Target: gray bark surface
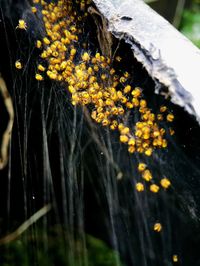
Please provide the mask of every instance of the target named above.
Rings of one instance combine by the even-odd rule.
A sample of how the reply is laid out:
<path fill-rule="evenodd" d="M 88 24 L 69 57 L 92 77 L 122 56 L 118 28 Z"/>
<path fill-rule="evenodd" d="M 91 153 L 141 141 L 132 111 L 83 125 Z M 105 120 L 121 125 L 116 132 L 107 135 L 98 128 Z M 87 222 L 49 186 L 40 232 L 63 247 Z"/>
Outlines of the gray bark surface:
<path fill-rule="evenodd" d="M 127 43 L 129 43 L 136 59 L 143 64 L 151 77 L 159 84 L 161 84 L 168 88 L 168 93 L 171 97 L 172 102 L 182 107 L 191 114 L 196 116 L 197 120 L 200 121 L 200 50 L 195 46 L 185 37 L 179 32 L 168 22 L 164 18 L 159 15 L 141 0 L 93 0 L 101 14 L 108 20 L 108 29 L 115 37 L 124 39 Z M 155 93 L 166 94 L 162 88 L 162 86 L 156 86 Z"/>

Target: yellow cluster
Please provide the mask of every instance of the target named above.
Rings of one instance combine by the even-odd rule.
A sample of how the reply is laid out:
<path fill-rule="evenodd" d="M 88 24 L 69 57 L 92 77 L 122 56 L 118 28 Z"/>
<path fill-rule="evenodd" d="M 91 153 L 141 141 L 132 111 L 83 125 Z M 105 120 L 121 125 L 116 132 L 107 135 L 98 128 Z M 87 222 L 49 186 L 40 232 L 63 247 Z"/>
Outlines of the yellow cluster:
<path fill-rule="evenodd" d="M 48 3 L 43 0 L 32 0 L 37 6 L 31 6 L 32 13 L 36 13 L 41 10 L 46 33 L 42 40 L 36 40 L 36 47 L 42 51 L 40 55 L 41 61 L 37 67 L 37 71 L 35 75 L 36 80 L 42 81 L 46 75 L 51 79 L 62 83 L 68 90 L 71 96 L 71 101 L 72 105 L 88 106 L 91 111 L 91 118 L 98 123 L 111 129 L 119 131 L 119 138 L 121 143 L 125 143 L 128 147 L 129 154 L 136 152 L 151 156 L 154 149 L 167 147 L 166 133 L 164 128 L 159 127 L 159 121 L 165 120 L 173 123 L 174 115 L 168 111 L 166 106 L 161 106 L 158 114 L 154 114 L 148 106 L 146 101 L 143 96 L 142 89 L 138 87 L 133 88 L 129 83 L 130 77 L 129 73 L 125 72 L 120 76 L 113 67 L 113 60 L 97 52 L 93 54 L 86 50 L 86 43 L 81 43 L 80 39 L 82 33 L 81 24 L 84 17 L 87 16 L 86 7 L 90 4 L 91 0 L 59 0 L 55 2 Z M 166 189 L 170 187 L 171 183 L 169 179 L 165 177 L 160 180 L 160 185 L 153 183 L 153 177 L 151 172 L 144 163 L 139 163 L 137 170 L 141 175 L 142 181 L 135 184 L 136 190 L 142 193 L 145 189 L 143 182 L 147 182 L 150 191 L 157 194 L 161 188 Z M 139 117 L 138 121 L 131 123 L 127 117 L 132 109 L 138 113 Z M 16 28 L 26 30 L 27 26 L 25 21 L 21 18 Z M 153 225 L 154 232 L 159 232 L 163 229 L 161 223 L 158 222 Z M 22 69 L 22 63 L 18 59 L 15 64 L 16 69 Z M 178 262 L 178 255 L 173 255 L 173 262 Z M 118 63 L 123 59 L 117 55 L 115 59 Z M 174 135 L 174 130 L 169 128 L 170 135 Z M 76 8 L 79 8 L 81 15 L 76 12 Z M 47 67 L 43 65 L 44 60 L 48 63 Z M 39 3 L 43 9 L 38 8 Z"/>
<path fill-rule="evenodd" d="M 154 183 L 153 180 L 153 176 L 150 170 L 148 169 L 146 164 L 141 162 L 138 165 L 137 169 L 140 174 L 143 181 L 147 183 L 148 185 L 150 182 L 149 189 L 150 191 L 154 193 L 158 193 L 159 192 L 161 188 L 165 190 L 169 188 L 171 184 L 170 180 L 169 179 L 165 177 L 160 180 L 160 186 Z M 143 192 L 145 189 L 143 182 L 137 182 L 135 186 L 136 190 L 139 192 Z M 158 233 L 161 232 L 162 228 L 162 224 L 158 222 L 154 224 L 153 229 L 154 231 Z M 175 257 L 175 259 L 174 262 L 176 259 Z"/>
<path fill-rule="evenodd" d="M 47 69 L 41 64 L 38 65 L 38 71 L 34 77 L 39 81 L 44 80 L 44 73 L 51 79 L 66 84 L 71 95 L 72 103 L 74 105 L 90 106 L 91 114 L 91 118 L 104 126 L 109 126 L 111 130 L 118 130 L 120 135 L 120 142 L 127 144 L 129 153 L 139 152 L 150 156 L 155 148 L 167 148 L 167 142 L 165 138 L 165 129 L 159 127 L 158 122 L 163 119 L 167 110 L 167 106 L 161 106 L 159 114 L 155 115 L 147 106 L 146 100 L 142 98 L 142 90 L 138 87 L 134 88 L 128 83 L 129 75 L 127 71 L 122 75 L 117 75 L 115 70 L 112 66 L 111 59 L 104 56 L 99 53 L 93 54 L 85 50 L 85 44 L 80 45 L 79 37 L 82 32 L 77 25 L 82 19 L 73 9 L 73 4 L 71 0 L 60 0 L 56 3 L 47 3 L 43 0 L 34 0 L 34 3 L 42 5 L 42 9 L 43 19 L 46 31 L 46 36 L 41 40 L 37 40 L 36 45 L 37 49 L 42 49 L 41 54 L 41 59 L 45 59 L 48 63 Z M 125 117 L 130 109 L 137 109 L 140 115 L 140 120 L 131 125 L 125 121 Z M 80 5 L 80 10 L 85 10 L 86 5 L 91 1 L 76 1 L 75 6 Z M 151 176 L 148 169 L 143 172 L 143 178 L 147 181 L 151 181 Z M 169 113 L 165 117 L 167 121 L 172 122 L 174 118 L 173 114 Z M 165 179 L 160 185 L 166 188 L 169 186 Z M 155 186 L 151 186 L 151 191 L 159 191 Z M 119 62 L 123 59 L 118 55 L 115 60 Z M 37 7 L 32 7 L 33 14 L 37 11 Z M 170 128 L 170 134 L 173 135 L 174 131 Z"/>
<path fill-rule="evenodd" d="M 139 163 L 137 169 L 139 173 L 140 173 L 143 180 L 148 183 L 153 181 L 153 176 L 151 172 L 144 163 Z M 154 193 L 158 193 L 160 189 L 160 188 L 167 189 L 170 187 L 171 183 L 169 179 L 165 177 L 160 180 L 160 186 L 156 184 L 152 183 L 150 185 L 149 190 Z M 135 184 L 137 185 L 135 186 L 137 191 L 140 192 L 144 191 L 144 187 L 143 183 L 139 182 Z"/>
<path fill-rule="evenodd" d="M 43 0 L 34 0 L 34 4 L 41 4 L 43 18 L 46 34 L 42 39 L 36 41 L 36 47 L 41 50 L 41 63 L 38 64 L 35 76 L 36 80 L 42 81 L 46 75 L 51 79 L 62 83 L 68 90 L 71 96 L 71 101 L 72 105 L 88 106 L 91 113 L 91 118 L 96 122 L 111 129 L 119 131 L 119 138 L 120 142 L 126 144 L 128 148 L 128 152 L 132 154 L 136 152 L 151 156 L 154 150 L 158 148 L 167 148 L 167 142 L 165 129 L 159 126 L 159 122 L 165 120 L 173 123 L 174 115 L 168 111 L 166 106 L 161 106 L 158 114 L 154 114 L 148 106 L 146 101 L 143 96 L 142 89 L 138 87 L 133 88 L 129 83 L 130 74 L 127 71 L 119 75 L 113 67 L 112 60 L 98 52 L 94 54 L 86 50 L 87 45 L 80 42 L 82 31 L 80 26 L 78 26 L 86 15 L 86 7 L 91 1 L 86 1 L 58 0 L 57 3 L 48 3 Z M 141 182 L 136 182 L 135 187 L 138 192 L 143 192 L 145 189 L 144 181 L 152 193 L 158 193 L 161 188 L 166 190 L 170 187 L 171 183 L 169 179 L 165 177 L 160 180 L 160 184 L 155 184 L 152 174 L 145 163 L 138 163 L 138 171 L 142 178 Z M 126 114 L 131 114 L 131 110 L 136 111 L 139 116 L 138 121 L 131 123 Z M 153 225 L 154 232 L 161 232 L 162 228 L 162 224 L 158 222 Z M 25 20 L 20 20 L 17 28 L 26 30 L 27 26 Z M 15 64 L 16 69 L 21 69 L 23 64 L 18 60 Z M 79 16 L 73 7 L 79 6 L 82 16 Z M 33 13 L 38 13 L 38 5 L 31 8 Z M 118 63 L 123 59 L 117 55 L 115 59 Z M 172 257 L 174 262 L 178 261 L 177 254 Z M 169 133 L 173 136 L 174 130 L 169 127 Z M 48 65 L 42 63 L 45 59 Z"/>
<path fill-rule="evenodd" d="M 73 7 L 78 5 L 81 10 L 85 10 L 86 6 L 91 1 L 75 1 L 74 6 L 71 0 L 60 0 L 56 3 L 47 3 L 43 0 L 34 0 L 36 4 L 40 3 L 42 6 L 43 19 L 46 31 L 46 36 L 41 40 L 37 40 L 36 45 L 37 49 L 42 49 L 40 57 L 48 61 L 48 67 L 46 68 L 41 64 L 38 65 L 38 71 L 34 77 L 39 81 L 43 80 L 44 73 L 51 79 L 64 83 L 70 92 L 73 105 L 89 106 L 91 111 L 91 118 L 104 126 L 109 126 L 111 130 L 118 130 L 120 135 L 120 142 L 127 144 L 129 153 L 139 152 L 150 156 L 155 148 L 167 148 L 167 142 L 165 138 L 165 130 L 158 127 L 159 115 L 163 117 L 163 113 L 168 110 L 164 105 L 160 110 L 161 114 L 157 115 L 153 114 L 147 106 L 146 100 L 142 98 L 142 91 L 139 87 L 134 88 L 128 83 L 129 75 L 128 71 L 118 76 L 112 65 L 111 59 L 97 52 L 92 54 L 84 48 L 85 44 L 81 44 L 79 40 L 82 32 L 79 24 L 86 12 L 82 12 L 83 16 L 79 16 Z M 140 120 L 135 123 L 125 122 L 125 116 L 131 108 L 137 110 L 140 115 Z M 166 118 L 169 122 L 173 122 L 173 114 L 168 114 Z M 118 55 L 115 60 L 119 62 L 123 59 Z M 32 7 L 32 11 L 36 13 L 36 8 Z"/>
<path fill-rule="evenodd" d="M 172 122 L 174 118 L 173 114 L 169 113 L 166 106 L 161 106 L 158 114 L 156 115 L 148 108 L 146 100 L 143 98 L 142 89 L 138 87 L 133 88 L 128 82 L 130 75 L 128 72 L 118 75 L 113 67 L 111 59 L 98 52 L 93 54 L 85 49 L 86 45 L 80 42 L 81 32 L 79 24 L 84 17 L 78 16 L 76 12 L 73 8 L 73 4 L 71 0 L 60 0 L 56 3 L 49 4 L 42 0 L 34 0 L 37 5 L 39 2 L 42 6 L 43 19 L 46 31 L 46 36 L 41 40 L 36 40 L 36 47 L 41 50 L 41 59 L 49 62 L 46 68 L 41 62 L 37 67 L 38 70 L 34 77 L 39 81 L 44 80 L 44 73 L 51 79 L 60 82 L 66 86 L 71 96 L 72 105 L 88 106 L 91 111 L 91 118 L 96 122 L 119 132 L 119 138 L 121 143 L 125 143 L 128 147 L 129 153 L 139 152 L 150 156 L 155 148 L 167 148 L 167 142 L 165 138 L 166 133 L 164 128 L 160 128 L 158 124 L 161 120 L 166 119 L 166 121 Z M 144 163 L 138 164 L 138 169 L 144 182 L 150 182 L 149 188 L 151 192 L 156 193 L 162 188 L 167 189 L 171 184 L 167 178 L 162 179 L 159 186 L 152 182 L 153 178 L 152 174 Z M 135 123 L 127 122 L 127 114 L 132 108 L 138 112 L 140 119 Z M 76 6 L 80 4 L 80 10 L 85 10 L 86 5 L 91 1 L 76 1 Z M 140 182 L 136 184 L 136 190 L 140 192 L 144 191 L 144 184 Z M 122 59 L 119 55 L 114 59 L 119 63 Z M 173 135 L 174 131 L 170 128 L 170 134 Z M 32 8 L 34 14 L 36 9 Z"/>

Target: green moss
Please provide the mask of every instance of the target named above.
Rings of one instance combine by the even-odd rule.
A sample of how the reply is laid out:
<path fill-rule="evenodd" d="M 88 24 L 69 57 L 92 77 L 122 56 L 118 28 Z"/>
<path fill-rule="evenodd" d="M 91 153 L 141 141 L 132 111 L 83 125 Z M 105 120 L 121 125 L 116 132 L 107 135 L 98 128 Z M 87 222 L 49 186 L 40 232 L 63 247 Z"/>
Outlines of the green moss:
<path fill-rule="evenodd" d="M 59 227 L 55 227 L 47 233 L 37 229 L 37 234 L 28 231 L 18 239 L 6 245 L 0 246 L 0 266 L 28 266 L 32 265 L 43 266 L 52 266 L 56 265 L 60 266 L 64 266 L 68 265 L 73 266 L 115 266 L 117 260 L 121 266 L 122 266 L 118 253 L 110 248 L 102 241 L 94 237 L 87 235 L 85 241 L 85 243 L 79 239 L 75 240 L 71 238 L 68 234 Z"/>

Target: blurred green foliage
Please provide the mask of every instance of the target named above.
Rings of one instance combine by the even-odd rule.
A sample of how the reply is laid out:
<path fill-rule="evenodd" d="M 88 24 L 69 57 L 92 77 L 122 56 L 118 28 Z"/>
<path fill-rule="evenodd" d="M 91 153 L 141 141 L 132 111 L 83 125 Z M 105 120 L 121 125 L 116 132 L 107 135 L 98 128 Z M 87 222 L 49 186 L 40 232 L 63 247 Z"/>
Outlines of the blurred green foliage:
<path fill-rule="evenodd" d="M 180 31 L 187 37 L 197 46 L 200 48 L 200 0 L 193 0 L 190 5 L 189 8 L 185 9 L 183 13 L 180 27 Z"/>
<path fill-rule="evenodd" d="M 185 10 L 183 14 L 183 16 L 180 29 L 183 34 L 191 40 L 194 44 L 200 48 L 200 12 L 195 12 L 191 10 Z"/>
<path fill-rule="evenodd" d="M 43 266 L 85 266 L 83 265 L 92 266 L 116 266 L 116 260 L 118 261 L 120 266 L 122 266 L 118 253 L 109 248 L 104 242 L 92 236 L 87 235 L 84 241 L 79 237 L 75 240 L 64 230 L 59 226 L 47 231 L 40 230 L 28 231 L 16 240 L 8 244 L 0 246 L 0 266 L 28 266 L 32 265 Z"/>

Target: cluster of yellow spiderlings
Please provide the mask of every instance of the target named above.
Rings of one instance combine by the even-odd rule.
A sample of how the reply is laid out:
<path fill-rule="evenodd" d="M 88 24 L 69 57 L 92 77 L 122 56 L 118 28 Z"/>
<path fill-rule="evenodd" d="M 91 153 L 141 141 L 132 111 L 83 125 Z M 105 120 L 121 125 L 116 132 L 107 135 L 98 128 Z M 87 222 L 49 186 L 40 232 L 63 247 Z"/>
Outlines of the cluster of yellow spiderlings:
<path fill-rule="evenodd" d="M 172 122 L 174 118 L 173 113 L 167 113 L 167 106 L 160 106 L 160 113 L 156 115 L 148 108 L 146 100 L 142 98 L 142 91 L 139 87 L 133 88 L 128 83 L 129 73 L 125 72 L 122 76 L 117 75 L 110 58 L 105 57 L 98 52 L 92 55 L 84 49 L 77 53 L 77 44 L 81 31 L 77 26 L 75 20 L 81 21 L 83 17 L 77 17 L 76 13 L 73 9 L 72 1 L 66 0 L 60 0 L 56 3 L 47 3 L 43 0 L 34 0 L 34 3 L 41 4 L 42 8 L 43 19 L 46 31 L 46 36 L 41 40 L 37 40 L 36 47 L 42 50 L 40 57 L 48 62 L 47 68 L 40 64 L 37 65 L 38 71 L 34 77 L 39 81 L 44 80 L 44 72 L 51 79 L 61 82 L 66 83 L 70 92 L 73 105 L 87 105 L 92 106 L 91 118 L 105 126 L 109 126 L 111 130 L 118 130 L 120 134 L 120 141 L 127 144 L 129 153 L 139 152 L 150 156 L 155 148 L 167 148 L 167 142 L 164 137 L 166 133 L 164 128 L 159 128 L 158 121 L 166 120 Z M 124 122 L 124 117 L 128 110 L 136 108 L 140 115 L 140 119 L 131 127 Z M 144 180 L 148 182 L 152 179 L 152 175 L 145 165 L 141 163 L 138 167 L 139 172 L 141 172 Z M 168 188 L 170 181 L 165 178 L 160 181 L 163 188 Z M 157 193 L 159 190 L 159 186 L 155 184 L 150 184 L 150 191 Z M 80 9 L 83 10 L 90 1 L 75 1 L 80 4 Z M 19 20 L 19 24 L 16 28 L 25 29 L 27 26 L 24 20 Z M 141 183 L 137 183 L 135 188 L 139 191 L 143 191 L 145 186 Z M 23 64 L 18 60 L 15 64 L 16 68 L 21 69 Z M 37 12 L 37 7 L 33 6 L 32 10 L 33 14 Z M 118 55 L 115 60 L 122 61 Z M 170 128 L 170 134 L 173 135 L 174 131 Z"/>
<path fill-rule="evenodd" d="M 87 105 L 92 106 L 91 118 L 104 126 L 109 126 L 111 130 L 118 130 L 120 135 L 120 142 L 127 144 L 129 153 L 139 152 L 150 156 L 155 148 L 167 148 L 167 143 L 165 136 L 166 133 L 164 128 L 159 128 L 158 122 L 164 119 L 172 123 L 174 117 L 172 113 L 167 113 L 167 106 L 160 106 L 160 113 L 156 115 L 148 108 L 146 100 L 142 98 L 142 91 L 140 87 L 133 88 L 128 83 L 129 73 L 125 72 L 122 76 L 117 75 L 110 58 L 105 57 L 98 52 L 93 55 L 84 49 L 84 44 L 81 51 L 77 52 L 81 44 L 77 45 L 81 31 L 77 26 L 76 21 L 81 21 L 82 17 L 77 15 L 73 8 L 72 0 L 60 0 L 56 3 L 47 3 L 43 0 L 34 0 L 34 3 L 41 4 L 42 8 L 43 19 L 46 31 L 46 36 L 41 40 L 37 40 L 36 47 L 42 51 L 40 56 L 42 60 L 47 60 L 48 64 L 47 68 L 40 64 L 37 65 L 38 71 L 34 77 L 39 81 L 44 80 L 44 72 L 51 79 L 67 84 L 71 97 L 73 105 Z M 125 123 L 124 118 L 127 112 L 132 109 L 137 109 L 140 115 L 140 120 L 130 126 Z M 142 176 L 145 181 L 150 181 L 152 176 L 149 170 L 144 168 L 144 164 L 139 164 L 138 170 L 142 173 Z M 161 179 L 161 186 L 166 189 L 170 184 L 169 179 Z M 159 190 L 159 186 L 155 184 L 150 184 L 150 191 L 157 193 Z M 90 1 L 75 1 L 80 4 L 80 9 L 83 10 Z M 20 20 L 17 28 L 26 29 L 27 25 L 24 21 Z M 137 183 L 135 188 L 139 191 L 143 191 L 145 186 L 141 183 Z M 19 70 L 22 66 L 19 60 L 14 64 Z M 37 6 L 32 7 L 33 14 L 37 12 Z M 121 61 L 121 57 L 117 56 L 115 61 Z M 170 128 L 170 134 L 173 135 L 174 131 Z"/>
<path fill-rule="evenodd" d="M 36 42 L 37 48 L 42 49 L 41 58 L 48 61 L 48 67 L 46 68 L 41 64 L 38 65 L 38 71 L 34 77 L 40 81 L 44 79 L 44 71 L 49 78 L 60 82 L 67 83 L 68 89 L 71 94 L 72 104 L 75 105 L 79 104 L 83 106 L 88 105 L 92 107 L 91 118 L 104 126 L 109 126 L 111 130 L 118 130 L 120 135 L 120 141 L 127 144 L 129 153 L 139 152 L 150 156 L 155 148 L 163 148 L 167 147 L 167 142 L 165 138 L 165 130 L 157 125 L 159 121 L 164 119 L 164 114 L 168 109 L 164 106 L 160 107 L 161 114 L 155 115 L 151 111 L 147 106 L 147 102 L 142 97 L 142 91 L 139 87 L 133 88 L 128 83 L 129 73 L 125 72 L 122 76 L 116 74 L 110 58 L 105 57 L 98 52 L 93 55 L 84 49 L 84 44 L 82 50 L 77 45 L 81 31 L 77 26 L 76 21 L 80 22 L 83 18 L 77 15 L 73 10 L 72 1 L 60 0 L 56 3 L 46 3 L 45 1 L 35 0 L 34 3 L 40 3 L 42 6 L 43 19 L 46 31 L 46 35 L 43 39 Z M 137 123 L 130 126 L 124 122 L 124 117 L 130 109 L 138 109 L 141 118 Z M 75 1 L 80 4 L 81 10 L 91 1 Z M 172 122 L 174 117 L 169 112 L 165 117 L 167 121 Z M 37 8 L 32 6 L 32 10 L 35 14 Z M 120 61 L 121 59 L 118 55 L 115 60 Z"/>
<path fill-rule="evenodd" d="M 82 31 L 77 25 L 87 14 L 85 11 L 86 6 L 92 1 L 88 0 L 76 0 L 74 4 L 78 5 L 84 16 L 79 16 L 73 9 L 73 4 L 72 0 L 58 0 L 57 3 L 48 3 L 43 0 L 33 0 L 33 3 L 42 5 L 42 12 L 46 35 L 42 40 L 37 40 L 36 47 L 41 50 L 41 60 L 46 60 L 49 66 L 45 67 L 41 62 L 37 67 L 38 71 L 35 75 L 36 80 L 43 81 L 45 74 L 51 79 L 66 84 L 71 95 L 71 101 L 73 105 L 88 106 L 91 111 L 91 118 L 98 123 L 108 127 L 112 130 L 119 130 L 120 142 L 127 144 L 129 153 L 140 152 L 150 157 L 154 149 L 167 147 L 166 133 L 164 128 L 160 128 L 158 122 L 164 120 L 171 122 L 174 120 L 174 115 L 168 112 L 166 106 L 161 106 L 159 114 L 155 114 L 148 108 L 146 100 L 143 98 L 142 89 L 138 87 L 134 88 L 128 83 L 130 74 L 126 72 L 122 75 L 118 75 L 113 67 L 113 63 L 111 59 L 97 52 L 93 55 L 85 49 L 86 43 L 82 43 L 82 49 L 79 41 L 79 37 Z M 151 172 L 144 163 L 139 163 L 138 170 L 143 181 L 136 183 L 136 189 L 139 193 L 145 190 L 145 186 L 143 182 L 149 183 L 149 190 L 154 193 L 158 193 L 161 188 L 166 190 L 170 187 L 171 183 L 167 177 L 162 178 L 159 185 L 153 182 L 153 177 Z M 131 126 L 127 123 L 125 118 L 127 113 L 133 109 L 137 110 L 140 116 L 139 120 Z M 27 26 L 25 21 L 20 20 L 17 28 L 26 30 Z M 159 233 L 162 229 L 162 225 L 155 222 L 153 230 Z M 21 69 L 22 65 L 19 60 L 15 62 L 16 69 Z M 32 12 L 38 13 L 38 7 L 33 5 Z M 174 263 L 178 261 L 177 255 L 174 255 L 173 259 Z M 119 62 L 123 59 L 118 56 L 114 59 Z M 169 133 L 174 135 L 174 130 L 170 128 Z"/>
<path fill-rule="evenodd" d="M 159 185 L 154 183 L 153 180 L 153 176 L 151 172 L 147 167 L 147 165 L 143 163 L 139 163 L 137 169 L 140 174 L 144 182 L 151 185 L 149 185 L 149 190 L 153 193 L 158 193 L 161 188 L 165 190 L 169 188 L 171 185 L 171 183 L 169 179 L 165 177 L 160 180 L 160 184 Z M 143 182 L 137 182 L 135 186 L 137 191 L 139 192 L 143 192 L 145 190 L 145 186 Z M 159 232 L 162 230 L 162 226 L 161 223 L 155 223 L 153 229 L 155 232 Z"/>
<path fill-rule="evenodd" d="M 139 163 L 138 168 L 138 170 L 141 175 L 143 180 L 147 182 L 151 182 L 153 179 L 153 177 L 151 171 L 148 169 L 147 168 L 146 164 L 142 163 Z M 150 186 L 150 191 L 154 193 L 157 193 L 160 189 L 161 186 L 164 189 L 168 189 L 168 188 L 171 184 L 170 180 L 168 178 L 164 177 L 160 182 L 160 186 L 154 183 L 151 183 Z M 137 184 L 136 182 L 136 190 L 140 192 L 144 191 L 144 184 L 142 182 L 138 182 Z"/>
<path fill-rule="evenodd" d="M 48 68 L 44 67 L 41 63 L 37 65 L 38 71 L 34 77 L 39 81 L 44 80 L 44 72 L 51 79 L 61 82 L 66 83 L 70 92 L 73 105 L 87 105 L 92 106 L 91 116 L 97 123 L 101 123 L 104 126 L 109 126 L 111 130 L 118 130 L 120 134 L 120 141 L 127 144 L 129 153 L 139 152 L 150 156 L 155 148 L 167 148 L 167 142 L 165 138 L 165 129 L 159 127 L 158 122 L 165 119 L 169 122 L 173 122 L 174 116 L 172 113 L 167 113 L 167 106 L 161 106 L 159 114 L 155 115 L 147 106 L 146 100 L 142 98 L 142 91 L 139 87 L 133 88 L 128 83 L 129 73 L 125 72 L 122 76 L 117 75 L 110 58 L 105 57 L 98 52 L 92 56 L 89 52 L 83 49 L 77 54 L 77 44 L 81 30 L 77 28 L 76 20 L 81 21 L 82 17 L 77 15 L 73 8 L 72 0 L 60 0 L 56 3 L 47 3 L 43 0 L 34 0 L 34 4 L 41 4 L 44 24 L 45 25 L 46 35 L 42 40 L 37 40 L 36 47 L 42 50 L 40 57 L 48 62 Z M 140 118 L 137 122 L 130 126 L 124 122 L 126 113 L 132 109 L 137 109 L 140 114 Z M 20 19 L 17 28 L 22 29 L 27 29 L 26 21 Z M 83 10 L 90 1 L 76 1 L 76 4 L 80 4 L 80 9 Z M 21 69 L 22 65 L 18 59 L 15 64 L 16 68 Z M 37 12 L 37 7 L 33 5 L 32 10 L 33 14 Z M 122 61 L 118 55 L 115 60 Z M 174 131 L 170 128 L 170 134 L 173 135 Z"/>

